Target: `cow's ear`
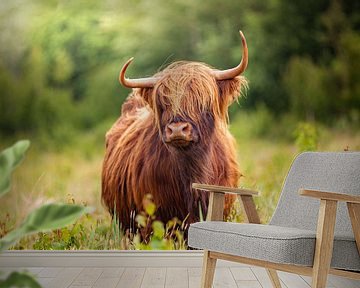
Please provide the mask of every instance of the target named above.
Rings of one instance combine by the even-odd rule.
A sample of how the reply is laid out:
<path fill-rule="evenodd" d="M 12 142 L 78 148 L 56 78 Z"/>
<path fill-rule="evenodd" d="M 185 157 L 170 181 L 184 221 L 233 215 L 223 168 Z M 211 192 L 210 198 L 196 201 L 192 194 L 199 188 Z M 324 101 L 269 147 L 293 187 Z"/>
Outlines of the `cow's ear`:
<path fill-rule="evenodd" d="M 226 106 L 226 107 L 233 103 L 236 100 L 246 91 L 247 87 L 248 87 L 246 78 L 242 76 L 238 76 L 234 78 L 227 80 L 223 80 L 217 81 L 217 84 L 219 88 L 219 94 L 222 104 Z"/>

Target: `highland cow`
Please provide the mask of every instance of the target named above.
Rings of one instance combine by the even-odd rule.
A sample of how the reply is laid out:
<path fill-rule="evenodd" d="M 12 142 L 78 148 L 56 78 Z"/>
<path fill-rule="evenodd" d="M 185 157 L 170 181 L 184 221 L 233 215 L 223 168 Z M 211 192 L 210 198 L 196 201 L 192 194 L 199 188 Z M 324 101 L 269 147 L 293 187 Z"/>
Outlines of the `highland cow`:
<path fill-rule="evenodd" d="M 119 80 L 122 85 L 134 89 L 123 105 L 121 115 L 106 135 L 106 153 L 103 165 L 102 180 L 102 200 L 112 214 L 117 216 L 123 228 L 129 228 L 133 223 L 135 214 L 142 210 L 142 200 L 146 194 L 151 193 L 157 208 L 156 216 L 165 223 L 174 217 L 181 219 L 187 218 L 188 223 L 198 221 L 200 208 L 206 216 L 208 201 L 208 194 L 191 188 L 193 182 L 237 187 L 241 174 L 238 169 L 234 140 L 228 129 L 228 106 L 239 97 L 243 88 L 247 86 L 246 79 L 241 75 L 247 67 L 248 54 L 245 36 L 240 32 L 243 47 L 242 60 L 238 66 L 224 71 L 214 69 L 205 64 L 196 62 L 175 62 L 151 78 L 129 79 L 124 75 L 133 57 L 124 65 L 120 73 Z M 230 195 L 225 198 L 225 216 L 229 213 L 236 196 Z"/>

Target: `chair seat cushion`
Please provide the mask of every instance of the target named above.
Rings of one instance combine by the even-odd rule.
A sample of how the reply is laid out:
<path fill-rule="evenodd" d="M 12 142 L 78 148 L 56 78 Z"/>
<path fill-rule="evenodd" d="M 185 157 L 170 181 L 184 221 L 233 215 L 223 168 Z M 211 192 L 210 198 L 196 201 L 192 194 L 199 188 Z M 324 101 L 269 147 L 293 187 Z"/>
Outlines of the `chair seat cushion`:
<path fill-rule="evenodd" d="M 218 252 L 277 263 L 302 265 L 303 266 L 313 266 L 313 261 L 316 235 L 314 231 L 270 225 L 252 224 L 244 224 L 215 221 L 205 221 L 191 224 L 189 229 L 188 242 L 189 246 L 198 249 L 205 249 Z M 356 271 L 360 271 L 360 258 L 354 238 L 335 235 L 333 255 L 331 266 L 334 268 Z"/>

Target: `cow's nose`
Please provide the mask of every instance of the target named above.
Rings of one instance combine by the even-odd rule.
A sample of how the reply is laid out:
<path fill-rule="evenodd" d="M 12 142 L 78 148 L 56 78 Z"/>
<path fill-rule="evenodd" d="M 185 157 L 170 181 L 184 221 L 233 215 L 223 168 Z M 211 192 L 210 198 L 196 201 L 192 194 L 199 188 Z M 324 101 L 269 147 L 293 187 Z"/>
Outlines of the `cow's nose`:
<path fill-rule="evenodd" d="M 180 140 L 191 141 L 192 130 L 192 126 L 190 123 L 184 122 L 175 122 L 167 125 L 165 129 L 166 137 L 166 141 L 167 139 L 169 143 L 170 142 L 174 140 Z"/>

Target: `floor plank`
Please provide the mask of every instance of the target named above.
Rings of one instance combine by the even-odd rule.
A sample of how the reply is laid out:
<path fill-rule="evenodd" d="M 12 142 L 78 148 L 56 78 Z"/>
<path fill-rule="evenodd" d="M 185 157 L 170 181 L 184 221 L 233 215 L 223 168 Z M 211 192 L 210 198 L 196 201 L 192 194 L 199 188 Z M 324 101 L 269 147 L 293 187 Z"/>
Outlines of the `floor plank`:
<path fill-rule="evenodd" d="M 231 267 L 230 270 L 233 276 L 233 277 L 236 281 L 240 280 L 242 281 L 246 280 L 251 281 L 257 281 L 257 279 L 252 271 L 250 267 Z"/>
<path fill-rule="evenodd" d="M 150 267 L 152 268 L 147 268 L 145 272 L 141 286 L 141 288 L 163 288 L 165 285 L 166 272 L 166 268 L 154 268 Z"/>
<path fill-rule="evenodd" d="M 278 272 L 279 278 L 284 282 L 287 287 L 292 288 L 310 288 L 311 286 L 307 284 L 307 282 L 302 278 L 299 275 L 285 272 Z"/>
<path fill-rule="evenodd" d="M 68 288 L 79 274 L 84 270 L 84 268 L 78 267 L 66 267 L 54 278 L 42 288 Z"/>
<path fill-rule="evenodd" d="M 261 284 L 262 288 L 273 288 L 271 281 L 265 269 L 264 268 L 256 267 L 251 267 L 252 272 L 253 272 L 260 284 Z M 284 282 L 280 279 L 282 287 L 283 288 L 287 288 L 287 287 Z"/>
<path fill-rule="evenodd" d="M 308 284 L 310 287 L 312 284 L 312 277 L 308 276 L 301 276 Z M 336 287 L 331 283 L 330 279 L 329 278 L 326 285 L 326 288 L 338 288 Z"/>
<path fill-rule="evenodd" d="M 90 287 L 93 288 L 105 288 L 103 287 L 110 288 L 115 288 L 118 283 L 120 279 L 121 278 L 115 277 L 117 278 L 109 277 L 101 277 L 97 279 L 93 286 Z"/>
<path fill-rule="evenodd" d="M 237 285 L 229 268 L 225 268 L 221 267 L 222 268 L 216 268 L 215 272 L 214 281 L 214 285 L 213 283 L 214 288 L 237 288 Z"/>
<path fill-rule="evenodd" d="M 143 277 L 145 272 L 145 268 L 134 268 L 130 267 L 132 268 L 126 268 L 119 281 L 116 287 L 117 288 L 122 288 L 126 287 L 133 288 L 139 288 L 143 279 Z"/>
<path fill-rule="evenodd" d="M 124 272 L 125 270 L 125 268 L 123 267 L 116 268 L 112 267 L 105 267 L 107 268 L 103 268 L 103 271 L 101 275 L 100 274 L 100 278 L 104 278 L 111 277 L 109 278 L 116 277 L 120 278 Z"/>
<path fill-rule="evenodd" d="M 237 285 L 238 288 L 262 288 L 262 287 L 259 282 L 255 280 L 256 281 L 252 280 L 253 281 L 249 280 L 239 280 L 241 281 L 236 281 Z"/>
<path fill-rule="evenodd" d="M 165 287 L 168 288 L 188 288 L 189 285 L 188 281 L 189 283 L 188 277 L 189 279 L 188 272 L 188 268 L 183 268 L 171 267 L 166 269 L 166 274 Z"/>
<path fill-rule="evenodd" d="M 90 287 L 95 283 L 102 273 L 103 272 L 103 268 L 97 268 L 85 267 L 81 272 L 75 279 L 71 284 L 73 285 L 71 286 L 86 286 L 84 287 L 90 286 Z"/>
<path fill-rule="evenodd" d="M 53 278 L 36 278 L 36 279 L 41 286 L 45 288 L 46 287 L 50 287 L 49 284 L 52 280 L 53 282 Z"/>
<path fill-rule="evenodd" d="M 339 288 L 360 288 L 360 281 L 358 280 L 354 280 L 336 276 L 330 275 L 329 277 L 329 281 L 334 287 Z"/>
<path fill-rule="evenodd" d="M 146 268 L 140 267 L 106 267 L 102 268 L 84 267 L 45 267 L 15 268 L 8 267 L 1 269 L 5 274 L 1 277 L 3 278 L 13 271 L 27 271 L 35 275 L 36 278 L 43 288 L 161 288 L 196 288 L 200 287 L 202 269 L 199 267 L 185 268 L 187 267 L 170 267 L 164 268 L 150 267 Z M 220 267 L 216 268 L 213 288 L 273 288 L 265 269 L 263 268 L 249 266 L 245 267 Z M 311 277 L 301 276 L 289 273 L 279 272 L 282 288 L 311 288 Z M 360 288 L 360 281 L 352 280 L 330 275 L 326 288 Z"/>

